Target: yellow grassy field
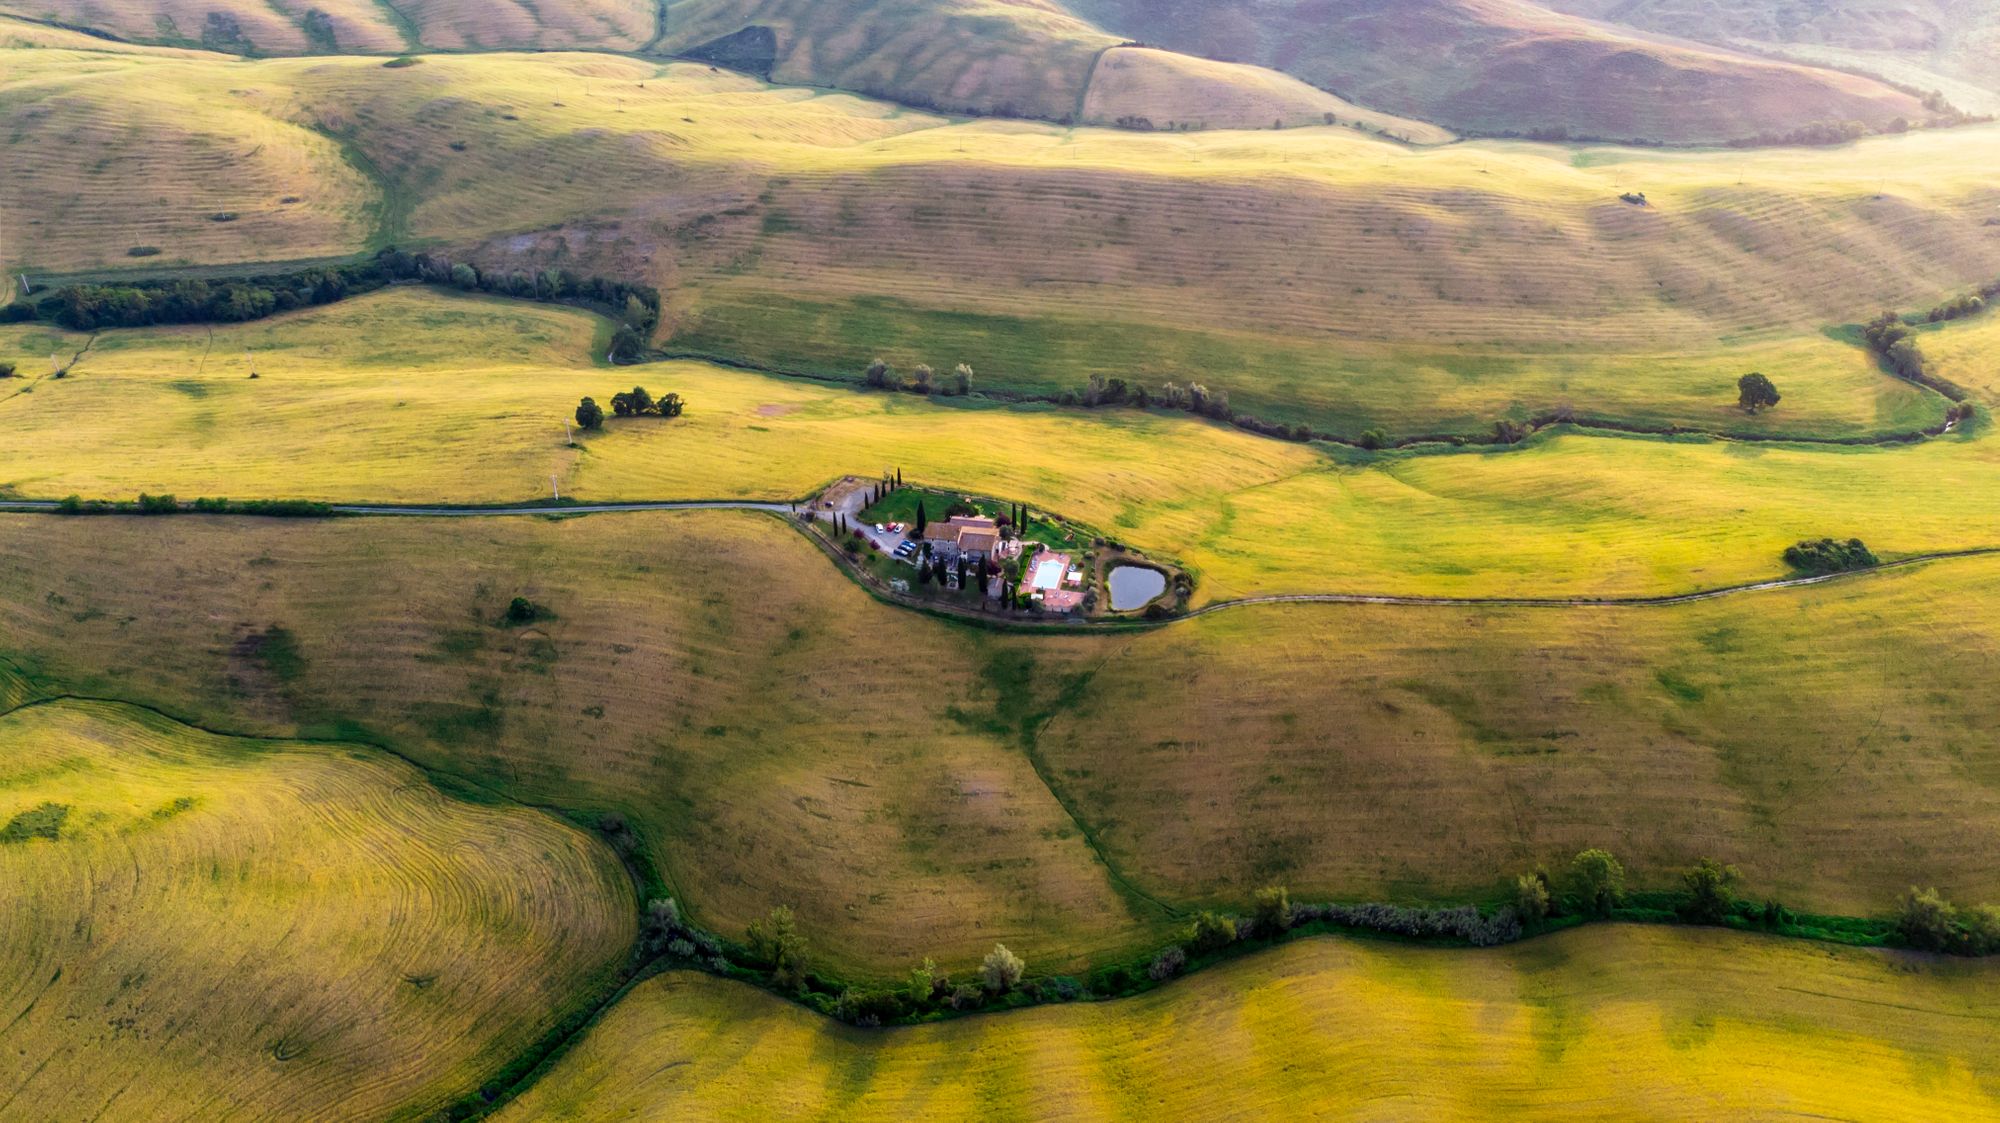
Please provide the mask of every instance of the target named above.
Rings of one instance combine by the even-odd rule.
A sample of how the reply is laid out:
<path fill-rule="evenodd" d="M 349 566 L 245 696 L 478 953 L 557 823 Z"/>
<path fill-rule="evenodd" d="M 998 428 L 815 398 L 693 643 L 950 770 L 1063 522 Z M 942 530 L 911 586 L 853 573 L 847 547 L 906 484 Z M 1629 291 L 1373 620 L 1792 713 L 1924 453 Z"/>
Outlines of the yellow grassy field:
<path fill-rule="evenodd" d="M 892 977 L 927 954 L 964 968 L 999 940 L 1052 969 L 1150 947 L 1171 924 L 1146 898 L 1242 907 L 1256 886 L 1283 880 L 1303 899 L 1486 897 L 1519 872 L 1603 844 L 1626 859 L 1636 885 L 1664 888 L 1702 855 L 1740 864 L 1747 893 L 1811 911 L 1881 915 L 1910 882 L 1937 883 L 1963 902 L 2000 901 L 2000 763 L 1982 732 L 2000 722 L 1984 682 L 2000 637 L 2000 561 L 1974 558 L 1844 583 L 1667 609 L 1543 611 L 1319 606 L 1244 608 L 1138 636 L 990 636 L 874 603 L 770 516 L 702 512 L 566 519 L 346 521 L 0 517 L 0 635 L 35 683 L 158 704 L 235 730 L 359 736 L 538 803 L 621 815 L 698 921 L 733 934 L 776 902 L 794 906 L 821 960 L 839 970 Z M 275 624 L 295 637 L 300 664 L 288 679 L 246 651 Z M 501 627 L 500 612 L 519 595 L 553 614 L 527 629 Z"/>
<path fill-rule="evenodd" d="M 160 252 L 146 263 L 258 261 L 339 253 L 354 249 L 369 235 L 378 194 L 365 176 L 345 161 L 336 142 L 270 111 L 273 94 L 240 65 L 193 53 L 112 53 L 102 50 L 6 49 L 0 92 L 1 148 L 9 168 L 0 195 L 0 269 L 136 263 L 127 250 L 151 246 Z M 205 81 L 184 81 L 177 75 L 202 75 Z"/>
<path fill-rule="evenodd" d="M 1085 122 L 1109 125 L 1138 116 L 1159 127 L 1247 129 L 1326 124 L 1329 114 L 1343 124 L 1358 125 L 1417 144 L 1444 144 L 1456 139 L 1447 129 L 1361 107 L 1278 71 L 1147 48 L 1126 48 L 1105 51 L 1094 70 L 1082 104 Z"/>
<path fill-rule="evenodd" d="M 408 766 L 357 751 L 216 737 L 122 705 L 62 701 L 0 715 L 0 823 L 31 820 L 51 805 L 65 809 L 53 837 L 0 838 L 0 1007 L 10 1059 L 0 1080 L 0 1114 L 21 1118 L 248 1118 L 421 1115 L 478 1086 L 558 1020 L 622 962 L 634 933 L 631 888 L 609 851 L 547 817 L 518 809 L 468 805 L 442 797 Z"/>
<path fill-rule="evenodd" d="M 1807 946 L 1714 932 L 1616 928 L 1576 931 L 1495 952 L 1439 951 L 1316 939 L 1225 966 L 1136 999 L 883 1031 L 854 1031 L 742 986 L 688 973 L 663 975 L 634 990 L 501 1119 L 528 1120 L 684 1115 L 715 1119 L 1095 1119 L 1164 1118 L 1489 1119 L 1502 1114 L 1547 1119 L 1991 1118 L 1999 1114 L 1990 1005 L 1999 981 L 1991 965 Z"/>
<path fill-rule="evenodd" d="M 1776 576 L 1782 549 L 1803 537 L 1858 535 L 1890 555 L 2000 544 L 2000 518 L 1976 498 L 1991 492 L 1995 447 L 1984 428 L 1918 446 L 1877 449 L 1815 448 L 1564 435 L 1509 451 L 1392 455 L 1356 463 L 1177 415 L 986 406 L 872 393 L 683 362 L 614 370 L 588 362 L 602 347 L 600 322 L 570 310 L 402 289 L 252 324 L 71 334 L 36 326 L 0 327 L 0 352 L 26 376 L 0 388 L 0 421 L 15 438 L 0 449 L 0 488 L 20 496 L 129 498 L 139 492 L 416 503 L 517 501 L 548 495 L 553 474 L 567 496 L 585 500 L 800 497 L 836 477 L 902 467 L 907 478 L 1035 503 L 1190 566 L 1202 601 L 1272 593 L 1343 591 L 1477 595 L 1649 595 Z M 617 422 L 571 451 L 562 423 L 585 393 L 600 401 L 636 382 L 692 403 L 682 420 Z M 1947 375 L 1976 387 L 1994 320 L 1961 320 L 1923 338 Z M 90 343 L 65 380 L 41 379 L 52 351 L 65 361 Z"/>

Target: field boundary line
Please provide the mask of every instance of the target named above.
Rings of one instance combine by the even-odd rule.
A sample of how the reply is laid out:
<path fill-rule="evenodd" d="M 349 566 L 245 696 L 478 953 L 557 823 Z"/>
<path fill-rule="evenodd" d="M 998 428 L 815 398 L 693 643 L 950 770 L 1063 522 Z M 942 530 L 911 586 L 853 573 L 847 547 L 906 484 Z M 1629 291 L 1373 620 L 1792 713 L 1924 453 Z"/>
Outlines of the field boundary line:
<path fill-rule="evenodd" d="M 661 500 L 594 504 L 469 506 L 465 505 L 328 504 L 328 513 L 343 517 L 402 517 L 447 518 L 571 516 L 686 511 L 738 511 L 779 516 L 819 547 L 851 580 L 880 601 L 936 617 L 1013 631 L 1126 632 L 1156 629 L 1226 611 L 1248 607 L 1311 604 L 1399 607 L 1443 607 L 1540 609 L 1673 607 L 1752 593 L 1809 587 L 1951 560 L 2000 555 L 2000 545 L 1923 552 L 1858 569 L 1825 574 L 1766 579 L 1666 594 L 1617 596 L 1464 596 L 1330 591 L 1263 594 L 1214 602 L 1175 616 L 1154 620 L 1017 619 L 929 601 L 880 588 L 822 535 L 798 525 L 792 516 L 812 500 Z M 72 517 L 266 517 L 253 512 L 201 512 L 186 510 L 170 515 L 113 509 L 78 513 Z M 60 501 L 0 498 L 0 513 L 64 515 Z"/>

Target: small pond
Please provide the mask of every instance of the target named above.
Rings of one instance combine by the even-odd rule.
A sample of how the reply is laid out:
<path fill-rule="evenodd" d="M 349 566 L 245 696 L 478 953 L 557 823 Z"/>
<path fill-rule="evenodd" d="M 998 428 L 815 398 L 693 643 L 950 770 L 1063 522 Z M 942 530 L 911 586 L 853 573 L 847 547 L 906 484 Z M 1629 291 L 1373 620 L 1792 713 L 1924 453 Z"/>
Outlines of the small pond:
<path fill-rule="evenodd" d="M 1126 611 L 1142 607 L 1166 591 L 1166 575 L 1157 570 L 1140 566 L 1119 566 L 1112 569 L 1107 577 L 1113 611 Z"/>

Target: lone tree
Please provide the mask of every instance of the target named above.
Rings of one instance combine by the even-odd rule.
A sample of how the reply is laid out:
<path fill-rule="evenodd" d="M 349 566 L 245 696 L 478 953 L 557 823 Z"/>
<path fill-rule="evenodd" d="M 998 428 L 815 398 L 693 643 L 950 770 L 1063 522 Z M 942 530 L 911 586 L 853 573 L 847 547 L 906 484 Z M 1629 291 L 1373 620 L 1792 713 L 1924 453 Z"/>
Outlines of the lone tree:
<path fill-rule="evenodd" d="M 1746 411 L 1753 414 L 1764 408 L 1774 407 L 1779 403 L 1781 396 L 1771 381 L 1760 372 L 1751 372 L 1741 377 L 1738 382 L 1740 407 Z"/>
<path fill-rule="evenodd" d="M 1621 864 L 1607 851 L 1592 847 L 1577 854 L 1572 863 L 1572 871 L 1576 879 L 1578 892 L 1585 906 L 1601 916 L 1606 915 L 1622 900 L 1624 888 L 1624 871 Z"/>
<path fill-rule="evenodd" d="M 604 412 L 591 397 L 584 397 L 576 411 L 575 416 L 577 422 L 584 430 L 598 430 L 602 428 L 604 420 Z"/>
<path fill-rule="evenodd" d="M 984 959 L 981 970 L 986 989 L 995 993 L 1004 993 L 1019 983 L 1025 971 L 1024 961 L 1001 944 L 996 944 L 994 948 Z"/>

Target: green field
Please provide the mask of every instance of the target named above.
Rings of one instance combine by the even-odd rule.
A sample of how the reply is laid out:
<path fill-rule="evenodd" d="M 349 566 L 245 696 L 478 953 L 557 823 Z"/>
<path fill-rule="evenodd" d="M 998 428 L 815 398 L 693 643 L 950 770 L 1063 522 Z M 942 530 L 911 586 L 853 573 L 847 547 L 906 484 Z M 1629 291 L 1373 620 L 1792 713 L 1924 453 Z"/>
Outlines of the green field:
<path fill-rule="evenodd" d="M 0 716 L 0 997 L 9 1062 L 0 1078 L 0 1113 L 22 1118 L 180 1118 L 422 1115 L 471 1092 L 597 990 L 622 962 L 634 929 L 630 884 L 605 847 L 545 816 L 512 806 L 471 804 L 443 796 L 409 766 L 360 749 L 212 735 L 124 705 L 62 700 Z"/>
<path fill-rule="evenodd" d="M 1989 1118 L 1999 1113 L 1991 1007 L 1999 980 L 1990 964 L 1950 964 L 1901 955 L 1805 947 L 1758 937 L 1611 927 L 1565 934 L 1494 952 L 1443 951 L 1321 940 L 1293 944 L 1137 999 L 884 1031 L 859 1031 L 818 1019 L 762 994 L 697 975 L 668 974 L 645 983 L 500 1118 L 528 1120 L 624 1117 L 927 1119 L 1331 1118 L 1566 1119 L 1864 1118 L 1884 1121 Z"/>

